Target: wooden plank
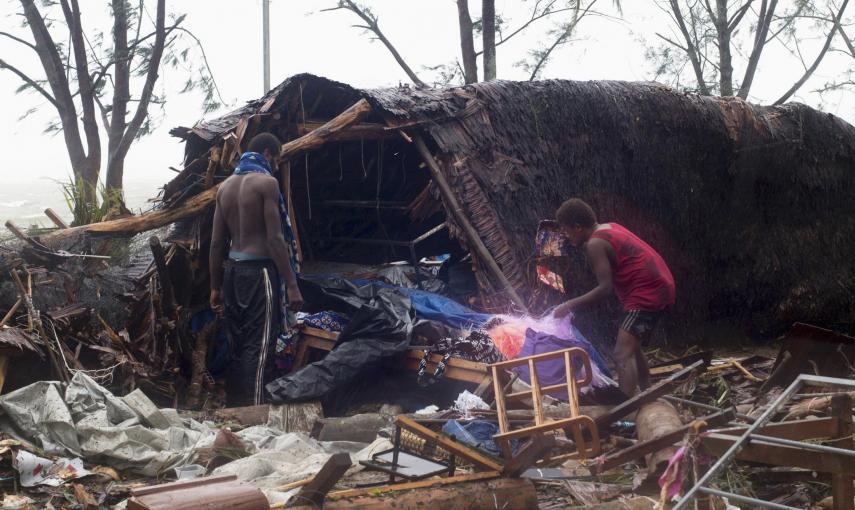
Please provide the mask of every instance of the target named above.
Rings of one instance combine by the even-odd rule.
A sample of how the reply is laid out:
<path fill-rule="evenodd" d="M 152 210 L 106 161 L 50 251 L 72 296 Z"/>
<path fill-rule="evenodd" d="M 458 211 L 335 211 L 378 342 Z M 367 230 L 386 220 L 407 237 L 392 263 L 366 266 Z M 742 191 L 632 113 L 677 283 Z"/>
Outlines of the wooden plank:
<path fill-rule="evenodd" d="M 853 446 L 853 433 L 855 429 L 852 418 L 853 398 L 844 392 L 843 394 L 835 395 L 832 400 L 832 415 L 838 417 L 838 429 L 834 446 L 851 450 Z M 841 474 L 832 474 L 832 483 L 833 510 L 855 510 L 855 491 L 853 487 L 853 475 Z"/>
<path fill-rule="evenodd" d="M 543 424 L 545 420 L 544 418 L 542 400 L 542 395 L 539 381 L 535 363 L 533 357 L 528 357 L 528 363 L 531 385 L 531 394 L 533 406 L 535 413 L 535 423 L 539 425 Z"/>
<path fill-rule="evenodd" d="M 510 427 L 505 402 L 505 397 L 502 384 L 502 380 L 500 376 L 500 372 L 499 368 L 491 365 L 492 377 L 494 384 L 494 390 L 496 411 L 501 434 L 510 431 Z"/>
<path fill-rule="evenodd" d="M 529 510 L 537 507 L 537 495 L 534 484 L 529 479 L 511 478 L 500 478 L 489 480 L 437 484 L 417 490 L 405 489 L 397 489 L 398 485 L 383 487 L 390 489 L 378 494 L 376 489 L 369 489 L 363 494 L 325 502 L 323 509 L 328 510 L 422 510 L 436 508 L 447 510 L 469 510 L 491 508 L 506 510 Z M 318 510 L 319 507 L 306 506 L 292 507 L 296 510 Z M 270 509 L 281 508 L 275 504 Z"/>
<path fill-rule="evenodd" d="M 9 363 L 9 359 L 10 355 L 6 352 L 0 352 L 0 394 L 2 394 L 2 390 L 5 383 L 5 379 L 7 375 Z"/>
<path fill-rule="evenodd" d="M 4 327 L 6 324 L 23 304 L 23 298 L 19 297 L 0 322 L 0 328 Z"/>
<path fill-rule="evenodd" d="M 647 441 L 637 443 L 629 447 L 606 456 L 600 457 L 589 469 L 592 475 L 597 475 L 654 452 L 658 451 L 679 441 L 696 425 L 688 424 L 675 431 Z M 705 423 L 700 429 L 722 425 L 734 419 L 734 413 L 733 408 L 695 420 Z"/>
<path fill-rule="evenodd" d="M 310 326 L 304 325 L 301 331 L 303 335 L 321 338 L 331 340 L 337 342 L 341 334 L 337 332 L 332 332 Z"/>
<path fill-rule="evenodd" d="M 506 401 L 515 402 L 532 398 L 532 391 L 522 391 L 505 395 Z M 568 386 L 565 382 L 560 384 L 551 385 L 540 388 L 541 394 L 548 394 L 560 390 L 567 390 Z"/>
<path fill-rule="evenodd" d="M 330 138 L 330 141 L 348 141 L 371 140 L 397 138 L 400 136 L 396 130 L 389 128 L 383 124 L 369 123 L 359 123 L 351 126 L 337 133 Z M 324 121 L 308 120 L 297 124 L 297 133 L 302 136 L 321 126 Z"/>
<path fill-rule="evenodd" d="M 488 376 L 486 364 L 464 360 L 457 358 L 451 358 L 447 364 L 443 377 L 451 379 L 479 384 Z M 419 363 L 425 351 L 409 349 L 404 355 L 404 365 L 408 370 L 417 371 Z M 442 360 L 442 356 L 433 353 L 428 361 L 428 369 L 433 370 L 438 362 Z"/>
<path fill-rule="evenodd" d="M 793 440 L 800 440 L 829 437 L 834 437 L 838 430 L 838 418 L 834 417 L 826 417 L 812 420 L 804 420 L 788 421 L 769 424 L 759 429 L 756 433 L 762 435 L 771 436 Z M 731 428 L 714 430 L 715 433 L 733 436 L 742 436 L 748 427 L 735 427 Z"/>
<path fill-rule="evenodd" d="M 338 453 L 331 456 L 320 470 L 310 482 L 303 486 L 299 491 L 290 501 L 301 504 L 306 504 L 321 508 L 328 493 L 351 466 L 351 461 L 349 453 Z"/>
<path fill-rule="evenodd" d="M 691 365 L 673 374 L 666 379 L 660 382 L 613 408 L 611 412 L 599 417 L 596 421 L 597 425 L 601 430 L 604 429 L 616 421 L 639 409 L 644 404 L 655 400 L 661 397 L 670 391 L 678 384 L 683 377 L 687 376 L 703 366 L 704 360 L 699 360 Z"/>
<path fill-rule="evenodd" d="M 503 475 L 509 477 L 518 477 L 526 470 L 548 454 L 555 446 L 555 436 L 551 434 L 541 434 L 533 437 L 532 440 L 519 450 L 517 454 L 507 461 L 504 467 Z"/>
<path fill-rule="evenodd" d="M 448 477 L 375 487 L 348 490 L 333 492 L 328 495 L 328 500 L 335 500 L 366 495 L 379 495 L 388 492 L 399 492 L 437 487 L 467 482 L 482 481 L 500 477 L 501 473 L 497 470 L 483 472 L 459 475 Z"/>
<path fill-rule="evenodd" d="M 46 208 L 44 211 L 45 214 L 58 228 L 63 229 L 69 228 L 69 225 L 54 211 L 50 208 Z"/>
<path fill-rule="evenodd" d="M 795 447 L 775 445 L 764 443 L 760 440 L 754 440 L 749 443 L 735 456 L 739 460 L 777 466 L 786 466 L 812 470 L 818 472 L 844 474 L 855 477 L 855 458 L 833 453 L 825 453 L 819 454 Z M 733 444 L 738 439 L 734 436 L 711 432 L 701 437 L 701 446 L 705 453 L 715 456 L 722 456 Z"/>
<path fill-rule="evenodd" d="M 486 469 L 494 471 L 500 471 L 504 468 L 501 464 L 469 447 L 455 441 L 448 437 L 435 432 L 417 423 L 411 419 L 403 415 L 399 415 L 396 420 L 396 423 L 414 434 L 424 439 L 438 443 L 442 448 L 455 455 L 471 463 Z"/>
<path fill-rule="evenodd" d="M 576 416 L 578 417 L 568 418 L 562 420 L 550 421 L 540 425 L 535 425 L 494 435 L 495 441 L 504 440 L 515 439 L 532 436 L 532 435 L 558 429 L 564 429 L 571 426 L 584 424 L 590 428 L 593 435 L 596 431 L 596 427 L 595 423 L 590 417 L 584 416 Z"/>

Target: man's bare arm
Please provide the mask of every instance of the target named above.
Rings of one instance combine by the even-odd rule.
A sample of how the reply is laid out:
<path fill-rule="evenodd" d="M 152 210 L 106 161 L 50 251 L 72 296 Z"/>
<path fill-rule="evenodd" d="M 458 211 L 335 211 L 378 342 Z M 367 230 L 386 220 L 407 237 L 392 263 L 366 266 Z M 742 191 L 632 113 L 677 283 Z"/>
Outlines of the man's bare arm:
<path fill-rule="evenodd" d="M 279 194 L 278 181 L 272 177 L 263 181 L 263 211 L 269 252 L 275 263 L 280 275 L 284 277 L 289 287 L 297 285 L 296 278 L 289 260 L 290 248 L 284 239 L 279 208 Z"/>
<path fill-rule="evenodd" d="M 598 238 L 594 238 L 589 240 L 586 246 L 586 255 L 598 282 L 597 286 L 587 293 L 570 300 L 556 309 L 555 314 L 560 317 L 578 308 L 590 305 L 608 297 L 613 292 L 613 274 L 610 260 L 608 254 L 610 247 L 607 241 Z"/>
<path fill-rule="evenodd" d="M 221 289 L 223 277 L 223 257 L 229 238 L 227 225 L 225 221 L 219 201 L 220 197 L 218 190 L 217 199 L 215 209 L 210 249 L 209 254 L 209 267 L 211 291 L 210 296 L 210 305 L 212 309 L 216 314 L 221 316 L 223 313 L 223 302 Z"/>
<path fill-rule="evenodd" d="M 209 256 L 209 265 L 211 288 L 213 290 L 219 290 L 222 285 L 224 252 L 229 239 L 228 232 L 228 228 L 224 218 L 220 204 L 220 196 L 218 192 L 215 208 Z"/>

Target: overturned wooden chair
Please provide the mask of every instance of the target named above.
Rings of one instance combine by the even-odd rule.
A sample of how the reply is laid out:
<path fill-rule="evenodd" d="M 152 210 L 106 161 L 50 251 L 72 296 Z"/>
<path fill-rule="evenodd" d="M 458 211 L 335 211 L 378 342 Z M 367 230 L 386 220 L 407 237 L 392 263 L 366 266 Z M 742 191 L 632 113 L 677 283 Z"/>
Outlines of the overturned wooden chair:
<path fill-rule="evenodd" d="M 557 430 L 563 430 L 567 438 L 575 443 L 576 452 L 568 455 L 562 455 L 561 459 L 592 458 L 600 452 L 600 442 L 597 426 L 591 418 L 580 414 L 578 400 L 578 389 L 591 384 L 592 376 L 590 359 L 586 351 L 580 348 L 570 348 L 562 350 L 506 361 L 490 365 L 493 380 L 500 433 L 493 436 L 501 449 L 503 457 L 509 461 L 512 457 L 511 439 L 533 439 L 541 435 Z M 566 418 L 548 421 L 544 414 L 542 398 L 544 394 L 553 394 L 559 391 L 566 392 L 571 414 Z M 563 359 L 566 383 L 541 387 L 538 377 L 537 363 L 556 359 Z M 535 424 L 517 429 L 511 429 L 507 413 L 507 405 L 525 402 L 529 398 L 532 403 Z M 505 384 L 505 371 L 520 366 L 528 366 L 532 388 L 528 391 L 521 391 L 506 394 L 505 391 L 510 391 Z M 579 360 L 584 368 L 584 378 L 579 380 L 573 365 L 573 360 Z M 589 434 L 590 440 L 586 440 L 585 431 Z"/>

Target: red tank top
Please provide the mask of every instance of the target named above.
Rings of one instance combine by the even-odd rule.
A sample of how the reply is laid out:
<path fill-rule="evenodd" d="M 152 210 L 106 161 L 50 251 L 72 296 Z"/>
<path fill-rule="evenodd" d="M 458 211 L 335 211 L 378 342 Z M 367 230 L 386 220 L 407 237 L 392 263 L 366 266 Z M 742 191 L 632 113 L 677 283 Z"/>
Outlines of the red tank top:
<path fill-rule="evenodd" d="M 615 264 L 613 268 L 613 284 L 615 292 L 625 311 L 633 310 L 652 311 L 660 311 L 675 303 L 675 285 L 673 277 L 663 258 L 650 246 L 624 227 L 616 223 L 609 223 L 611 228 L 595 230 L 591 237 L 603 239 L 611 244 L 615 257 Z"/>

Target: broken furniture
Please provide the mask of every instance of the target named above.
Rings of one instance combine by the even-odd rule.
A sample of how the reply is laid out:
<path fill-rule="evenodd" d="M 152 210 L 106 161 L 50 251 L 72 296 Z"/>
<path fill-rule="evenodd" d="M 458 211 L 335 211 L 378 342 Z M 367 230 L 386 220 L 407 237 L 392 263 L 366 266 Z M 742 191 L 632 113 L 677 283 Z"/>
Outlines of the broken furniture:
<path fill-rule="evenodd" d="M 701 439 L 701 448 L 709 454 L 720 456 L 718 461 L 705 472 L 677 503 L 673 510 L 688 508 L 696 499 L 703 503 L 702 498 L 712 495 L 726 497 L 733 501 L 769 508 L 792 509 L 791 507 L 713 488 L 709 485 L 725 466 L 735 459 L 773 465 L 798 467 L 832 474 L 832 489 L 835 510 L 853 510 L 853 477 L 855 473 L 855 451 L 853 445 L 852 398 L 848 393 L 842 393 L 836 398 L 832 417 L 823 419 L 770 423 L 771 418 L 777 414 L 789 400 L 805 387 L 842 388 L 850 391 L 855 389 L 855 380 L 801 374 L 780 394 L 752 424 L 746 427 L 705 434 Z M 806 439 L 833 438 L 835 446 L 804 442 Z"/>
<path fill-rule="evenodd" d="M 389 483 L 395 483 L 397 477 L 403 478 L 408 481 L 415 481 L 443 474 L 454 477 L 455 471 L 455 450 L 458 445 L 450 438 L 446 438 L 434 432 L 404 416 L 399 416 L 396 423 L 393 448 L 374 454 L 370 460 L 359 461 L 361 465 L 373 470 L 389 473 Z M 424 450 L 433 450 L 435 446 L 443 447 L 449 454 L 447 462 L 435 459 L 409 448 L 405 447 L 402 441 L 402 429 L 406 429 L 431 444 Z M 445 447 L 451 442 L 451 448 Z"/>
<path fill-rule="evenodd" d="M 327 331 L 307 326 L 303 326 L 300 332 L 294 362 L 294 370 L 298 370 L 307 364 L 311 350 L 330 352 L 336 345 L 341 333 Z M 447 362 L 443 377 L 454 380 L 480 384 L 488 377 L 487 364 L 456 358 L 452 358 Z M 403 365 L 409 370 L 417 372 L 419 364 L 424 354 L 423 350 L 415 349 L 408 349 L 403 355 Z M 442 355 L 434 354 L 428 360 L 428 369 L 433 371 L 442 359 Z"/>
<path fill-rule="evenodd" d="M 127 510 L 194 510 L 202 507 L 208 510 L 269 510 L 268 500 L 259 489 L 238 480 L 236 475 L 221 475 L 133 489 L 131 491 L 132 498 L 127 503 Z"/>
<path fill-rule="evenodd" d="M 830 330 L 802 323 L 795 323 L 792 328 L 785 336 L 771 373 L 760 390 L 765 391 L 775 386 L 783 387 L 791 383 L 799 374 L 808 373 L 830 377 L 845 377 L 850 374 L 851 360 L 855 359 L 855 338 Z"/>
<path fill-rule="evenodd" d="M 557 351 L 515 359 L 490 365 L 494 385 L 495 399 L 500 433 L 494 436 L 494 440 L 498 443 L 506 460 L 512 459 L 510 439 L 527 438 L 560 429 L 575 443 L 576 452 L 562 458 L 590 458 L 599 453 L 600 443 L 596 424 L 590 417 L 579 414 L 578 388 L 590 384 L 592 379 L 591 362 L 585 350 L 576 347 Z M 545 393 L 553 393 L 562 390 L 566 391 L 569 407 L 569 418 L 548 421 L 544 414 L 543 405 L 543 397 Z M 563 359 L 566 379 L 565 383 L 541 387 L 538 377 L 537 363 L 555 359 Z M 508 403 L 522 403 L 530 398 L 534 412 L 534 425 L 512 430 L 507 413 Z M 506 394 L 505 370 L 519 366 L 528 366 L 532 390 Z M 585 376 L 582 380 L 577 379 L 573 361 L 579 360 L 583 367 Z M 586 442 L 584 433 L 586 429 L 590 435 L 590 441 Z"/>
<path fill-rule="evenodd" d="M 446 223 L 442 223 L 425 232 L 414 239 L 408 241 L 354 237 L 322 237 L 317 240 L 345 244 L 363 244 L 377 246 L 386 246 L 393 250 L 397 247 L 407 248 L 410 262 L 415 270 L 416 284 L 420 290 L 422 286 L 422 278 L 419 269 L 419 261 L 416 250 L 416 246 L 448 227 Z M 363 201 L 329 200 L 322 203 L 324 205 L 351 208 L 366 208 L 378 210 L 384 205 L 390 208 L 398 208 L 404 211 L 408 208 L 408 204 L 382 204 L 378 201 L 365 202 Z"/>
<path fill-rule="evenodd" d="M 736 417 L 733 409 L 728 409 L 697 419 L 692 423 L 685 425 L 678 429 L 645 441 L 640 441 L 624 449 L 597 458 L 595 463 L 589 469 L 592 475 L 599 475 L 624 464 L 661 450 L 682 440 L 691 429 L 702 430 L 727 424 Z"/>
<path fill-rule="evenodd" d="M 300 329 L 299 337 L 293 365 L 295 370 L 307 365 L 310 349 L 314 349 L 329 352 L 334 348 L 338 341 L 340 334 L 335 332 L 326 331 L 321 329 L 303 325 Z"/>
<path fill-rule="evenodd" d="M 705 361 L 701 359 L 674 373 L 667 378 L 661 381 L 611 409 L 610 411 L 596 418 L 597 425 L 601 431 L 606 431 L 610 425 L 633 412 L 637 411 L 644 404 L 663 397 L 686 378 L 698 370 L 702 370 L 705 365 Z"/>

